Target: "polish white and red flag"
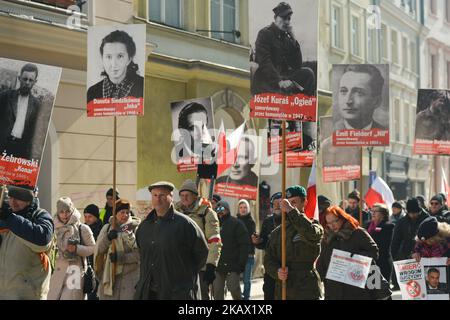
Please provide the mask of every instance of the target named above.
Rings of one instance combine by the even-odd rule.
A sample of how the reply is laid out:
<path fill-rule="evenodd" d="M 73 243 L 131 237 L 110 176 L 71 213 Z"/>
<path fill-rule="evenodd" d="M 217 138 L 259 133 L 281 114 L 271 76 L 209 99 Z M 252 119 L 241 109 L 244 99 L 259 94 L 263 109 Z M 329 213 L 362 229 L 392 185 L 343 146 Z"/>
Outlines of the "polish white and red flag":
<path fill-rule="evenodd" d="M 443 167 L 441 167 L 442 171 L 441 189 L 441 192 L 447 195 L 447 200 L 450 200 L 450 186 L 446 176 L 445 171 Z"/>
<path fill-rule="evenodd" d="M 319 221 L 319 214 L 317 197 L 316 176 L 316 170 L 315 159 L 312 165 L 310 176 L 308 181 L 307 194 L 307 203 L 305 208 L 305 212 L 306 216 L 310 219 L 313 219 Z"/>
<path fill-rule="evenodd" d="M 245 127 L 245 122 L 236 129 L 227 137 L 224 126 L 223 121 L 222 122 L 219 131 L 218 141 L 219 143 L 219 149 L 217 161 L 218 168 L 217 175 L 218 177 L 235 163 L 237 155 L 239 148 L 239 144 L 243 135 Z"/>
<path fill-rule="evenodd" d="M 381 177 L 377 177 L 372 184 L 367 193 L 365 197 L 365 201 L 370 209 L 376 203 L 383 203 L 387 205 L 390 211 L 392 205 L 395 201 L 392 191 L 386 183 Z"/>

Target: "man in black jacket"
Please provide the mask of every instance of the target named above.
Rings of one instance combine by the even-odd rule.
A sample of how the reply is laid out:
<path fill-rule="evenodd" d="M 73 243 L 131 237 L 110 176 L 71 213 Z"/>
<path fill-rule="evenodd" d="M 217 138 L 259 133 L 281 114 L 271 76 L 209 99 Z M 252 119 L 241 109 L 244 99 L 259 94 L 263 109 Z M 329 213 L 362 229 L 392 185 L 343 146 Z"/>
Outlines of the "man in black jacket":
<path fill-rule="evenodd" d="M 32 89 L 37 82 L 38 74 L 38 69 L 36 65 L 28 63 L 23 66 L 18 77 L 20 85 L 19 89 L 10 90 L 6 91 L 0 95 L 0 152 L 6 151 L 8 155 L 12 154 L 15 157 L 30 159 L 38 113 L 41 106 L 39 99 L 32 95 Z"/>
<path fill-rule="evenodd" d="M 348 194 L 348 207 L 344 210 L 359 222 L 360 220 L 360 202 L 361 198 L 359 191 L 355 189 L 355 190 Z M 362 222 L 361 226 L 363 227 L 367 226 L 370 221 L 370 213 L 364 210 L 362 210 Z"/>
<path fill-rule="evenodd" d="M 140 278 L 136 288 L 135 299 L 142 300 L 201 300 L 198 274 L 206 262 L 208 254 L 208 248 L 206 240 L 201 230 L 194 221 L 183 214 L 173 209 L 173 196 L 174 184 L 165 181 L 152 184 L 149 188 L 152 198 L 153 209 L 139 227 L 136 233 L 136 239 L 140 254 Z"/>
<path fill-rule="evenodd" d="M 266 250 L 269 237 L 271 233 L 277 226 L 281 224 L 281 205 L 282 193 L 278 192 L 273 194 L 270 200 L 272 214 L 267 217 L 263 222 L 259 235 L 255 233 L 252 237 L 252 242 L 257 248 L 262 250 Z M 264 277 L 263 291 L 264 293 L 264 300 L 275 300 L 274 291 L 275 293 L 275 280 L 269 275 L 265 272 Z"/>
<path fill-rule="evenodd" d="M 418 228 L 422 221 L 426 219 L 429 215 L 420 207 L 419 202 L 415 197 L 408 199 L 406 207 L 407 215 L 399 220 L 395 227 L 392 244 L 392 254 L 394 261 L 410 259 L 413 252 L 416 241 L 415 240 Z"/>
<path fill-rule="evenodd" d="M 450 212 L 444 209 L 444 200 L 440 194 L 436 194 L 438 195 L 433 196 L 430 201 L 430 207 L 429 212 L 430 216 L 435 216 L 439 223 L 440 222 L 444 222 L 450 224 Z"/>
<path fill-rule="evenodd" d="M 223 200 L 218 203 L 216 210 L 221 224 L 221 237 L 223 245 L 221 254 L 218 265 L 216 269 L 216 278 L 213 284 L 214 296 L 216 300 L 224 300 L 224 290 L 225 282 L 234 300 L 241 300 L 240 273 L 245 271 L 249 250 L 250 243 L 248 233 L 244 223 L 230 214 L 229 204 Z"/>
<path fill-rule="evenodd" d="M 273 9 L 274 15 L 274 22 L 269 26 L 265 27 L 259 31 L 255 44 L 255 61 L 258 65 L 258 69 L 255 72 L 251 90 L 253 95 L 263 93 L 296 94 L 303 93 L 310 96 L 314 95 L 315 77 L 313 70 L 303 66 L 302 55 L 300 45 L 293 32 L 291 24 L 291 19 L 293 12 L 291 6 L 285 2 L 281 2 Z"/>
<path fill-rule="evenodd" d="M 248 200 L 243 199 L 238 202 L 238 211 L 237 218 L 244 223 L 246 227 L 250 244 L 249 249 L 248 257 L 244 273 L 243 282 L 244 280 L 243 300 L 249 300 L 251 293 L 251 283 L 253 268 L 255 261 L 255 248 L 252 242 L 252 235 L 256 233 L 256 226 L 255 222 L 252 217 L 250 210 L 250 206 Z"/>

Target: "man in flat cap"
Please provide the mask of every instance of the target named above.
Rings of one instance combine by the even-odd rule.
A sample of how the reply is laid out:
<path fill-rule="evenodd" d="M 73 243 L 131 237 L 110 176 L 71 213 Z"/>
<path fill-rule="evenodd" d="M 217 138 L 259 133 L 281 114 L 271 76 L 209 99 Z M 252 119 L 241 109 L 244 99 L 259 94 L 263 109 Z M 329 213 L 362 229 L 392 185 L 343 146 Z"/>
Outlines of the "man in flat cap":
<path fill-rule="evenodd" d="M 305 215 L 304 211 L 307 201 L 307 193 L 304 187 L 296 185 L 286 189 L 286 199 L 283 199 L 281 205 L 282 212 L 286 214 L 286 267 L 284 271 L 281 267 L 281 226 L 279 226 L 271 233 L 268 244 L 264 261 L 264 266 L 266 271 L 272 278 L 276 279 L 275 290 L 275 299 L 281 299 L 281 285 L 283 280 L 286 280 L 286 292 L 288 300 L 317 300 L 321 298 L 322 294 L 320 277 L 315 267 L 315 262 L 319 255 L 320 251 L 320 245 L 324 232 L 323 228 L 318 221 L 311 220 Z"/>
<path fill-rule="evenodd" d="M 34 194 L 32 189 L 10 186 L 8 190 L 8 200 L 1 204 L 0 217 L 0 300 L 46 300 L 49 289 L 51 273 L 50 260 L 48 252 L 51 247 L 54 228 L 52 217 L 46 210 L 39 208 L 34 200 Z"/>
<path fill-rule="evenodd" d="M 209 300 L 209 287 L 213 282 L 215 278 L 215 270 L 219 261 L 222 245 L 220 234 L 220 229 L 218 216 L 212 208 L 211 202 L 199 195 L 198 189 L 196 183 L 188 178 L 183 184 L 179 190 L 180 201 L 175 204 L 175 209 L 189 217 L 199 226 L 207 240 L 209 250 L 206 265 L 200 272 L 200 280 L 202 300 Z"/>
<path fill-rule="evenodd" d="M 149 190 L 151 194 L 153 209 L 142 223 L 137 231 L 136 238 L 140 253 L 140 278 L 136 288 L 135 299 L 142 300 L 200 300 L 201 298 L 198 273 L 205 266 L 208 255 L 208 246 L 202 231 L 193 220 L 174 209 L 173 196 L 174 185 L 169 182 L 162 181 L 150 185 Z"/>
<path fill-rule="evenodd" d="M 315 81 L 315 76 L 313 70 L 303 66 L 302 54 L 299 42 L 296 39 L 291 26 L 291 19 L 293 12 L 291 6 L 285 2 L 281 2 L 273 9 L 274 15 L 274 22 L 270 25 L 260 30 L 255 43 L 255 61 L 258 65 L 252 83 L 252 95 L 264 93 L 275 93 L 289 95 L 302 93 L 310 96 L 314 95 Z"/>

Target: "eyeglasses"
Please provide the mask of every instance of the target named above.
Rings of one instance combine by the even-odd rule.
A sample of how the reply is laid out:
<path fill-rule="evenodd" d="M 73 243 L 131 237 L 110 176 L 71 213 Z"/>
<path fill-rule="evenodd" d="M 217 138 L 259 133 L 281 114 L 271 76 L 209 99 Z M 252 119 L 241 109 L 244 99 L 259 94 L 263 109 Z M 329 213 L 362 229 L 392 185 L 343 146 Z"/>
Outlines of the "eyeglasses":
<path fill-rule="evenodd" d="M 335 225 L 339 224 L 341 220 L 339 219 L 332 221 L 328 223 L 327 221 L 327 224 L 328 226 Z"/>
<path fill-rule="evenodd" d="M 438 202 L 430 202 L 430 205 L 435 206 L 440 205 L 440 203 Z"/>

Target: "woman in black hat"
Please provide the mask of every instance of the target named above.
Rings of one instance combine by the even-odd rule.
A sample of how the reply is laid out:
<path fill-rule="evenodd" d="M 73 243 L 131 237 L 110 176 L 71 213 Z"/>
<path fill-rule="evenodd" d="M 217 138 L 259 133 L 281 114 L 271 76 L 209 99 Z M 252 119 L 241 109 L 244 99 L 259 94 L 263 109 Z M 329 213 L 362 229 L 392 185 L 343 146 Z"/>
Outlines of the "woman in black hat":
<path fill-rule="evenodd" d="M 435 257 L 447 257 L 447 265 L 450 265 L 450 225 L 446 223 L 441 223 L 434 217 L 427 217 L 420 225 L 417 234 L 416 245 L 414 249 L 413 257 L 419 262 L 422 257 L 428 258 Z"/>

